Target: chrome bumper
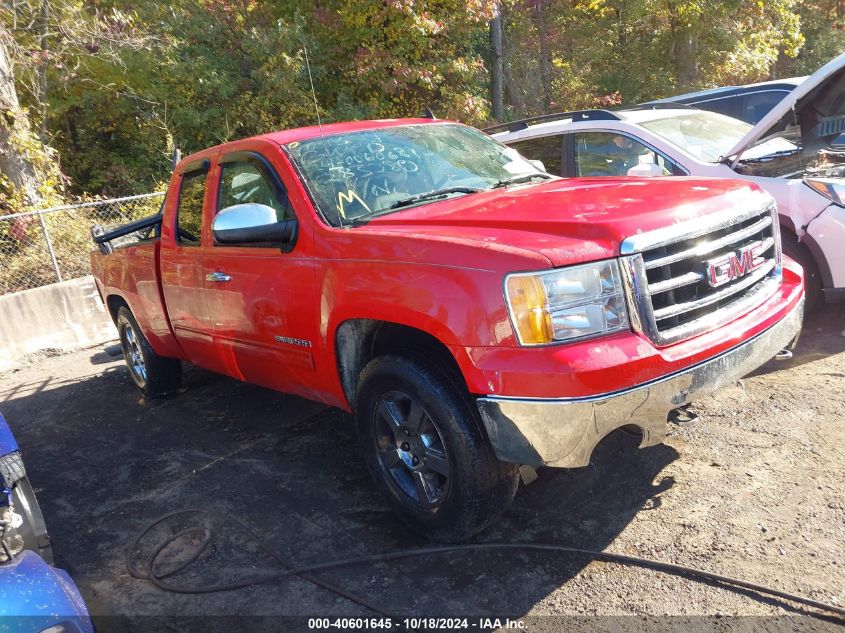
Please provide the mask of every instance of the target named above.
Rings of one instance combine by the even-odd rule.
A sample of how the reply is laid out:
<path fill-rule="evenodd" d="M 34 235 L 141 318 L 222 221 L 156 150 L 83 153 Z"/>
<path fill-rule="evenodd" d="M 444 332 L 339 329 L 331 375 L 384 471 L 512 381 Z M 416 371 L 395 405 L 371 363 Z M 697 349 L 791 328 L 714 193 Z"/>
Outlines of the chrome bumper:
<path fill-rule="evenodd" d="M 666 436 L 667 416 L 671 410 L 733 382 L 764 364 L 795 340 L 800 332 L 803 314 L 803 297 L 801 303 L 777 324 L 725 353 L 682 371 L 624 391 L 583 398 L 559 399 L 530 399 L 483 397 L 476 401 L 497 457 L 503 461 L 536 466 L 579 467 L 587 465 L 594 447 L 610 432 L 623 426 L 634 425 L 643 432 L 640 448 L 659 444 Z"/>

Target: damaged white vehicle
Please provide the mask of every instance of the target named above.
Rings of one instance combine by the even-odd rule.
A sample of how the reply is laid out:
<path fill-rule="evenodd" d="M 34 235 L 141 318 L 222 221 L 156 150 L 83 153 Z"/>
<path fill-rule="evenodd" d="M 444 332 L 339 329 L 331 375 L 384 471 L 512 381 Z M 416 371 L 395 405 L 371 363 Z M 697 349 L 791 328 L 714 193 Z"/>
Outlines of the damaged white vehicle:
<path fill-rule="evenodd" d="M 801 83 L 755 125 L 715 113 L 687 108 L 648 106 L 610 111 L 593 110 L 547 115 L 485 129 L 498 140 L 518 149 L 523 156 L 542 161 L 549 172 L 566 177 L 665 176 L 706 176 L 747 179 L 756 182 L 774 196 L 778 202 L 784 253 L 801 263 L 805 270 L 808 309 L 823 296 L 829 301 L 845 299 L 845 119 L 845 55 L 837 57 Z"/>

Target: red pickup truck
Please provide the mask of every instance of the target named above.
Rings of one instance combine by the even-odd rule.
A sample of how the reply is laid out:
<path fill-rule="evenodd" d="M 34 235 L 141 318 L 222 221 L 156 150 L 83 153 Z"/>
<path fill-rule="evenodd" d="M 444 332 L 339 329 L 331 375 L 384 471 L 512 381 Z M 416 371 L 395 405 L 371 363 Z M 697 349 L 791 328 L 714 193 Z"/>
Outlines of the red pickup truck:
<path fill-rule="evenodd" d="M 276 390 L 295 394 L 354 412 L 363 456 L 376 481 L 404 521 L 435 540 L 463 540 L 485 527 L 508 507 L 518 486 L 520 466 L 585 467 L 596 444 L 621 426 L 640 431 L 644 447 L 663 440 L 670 412 L 751 371 L 794 343 L 800 331 L 804 299 L 801 267 L 781 256 L 776 209 L 770 196 L 748 182 L 710 179 L 559 179 L 475 129 L 452 122 L 412 119 L 346 123 L 283 131 L 220 145 L 191 155 L 177 164 L 160 215 L 105 233 L 96 230 L 92 267 L 99 291 L 116 324 L 132 379 L 147 396 L 177 389 L 182 361 Z"/>

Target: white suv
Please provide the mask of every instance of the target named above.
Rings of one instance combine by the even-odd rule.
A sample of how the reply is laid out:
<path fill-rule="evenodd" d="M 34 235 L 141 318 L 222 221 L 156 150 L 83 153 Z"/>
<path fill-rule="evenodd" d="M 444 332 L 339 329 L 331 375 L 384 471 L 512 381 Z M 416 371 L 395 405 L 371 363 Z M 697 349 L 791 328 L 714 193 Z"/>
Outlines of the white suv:
<path fill-rule="evenodd" d="M 651 106 L 620 110 L 589 110 L 536 117 L 486 129 L 494 138 L 518 150 L 524 157 L 541 161 L 548 172 L 565 177 L 671 176 L 706 176 L 748 179 L 758 184 L 775 197 L 779 206 L 784 252 L 805 267 L 808 309 L 822 295 L 829 300 L 845 300 L 845 135 L 845 61 L 844 54 L 818 70 L 781 101 L 755 126 L 720 114 L 690 108 Z"/>

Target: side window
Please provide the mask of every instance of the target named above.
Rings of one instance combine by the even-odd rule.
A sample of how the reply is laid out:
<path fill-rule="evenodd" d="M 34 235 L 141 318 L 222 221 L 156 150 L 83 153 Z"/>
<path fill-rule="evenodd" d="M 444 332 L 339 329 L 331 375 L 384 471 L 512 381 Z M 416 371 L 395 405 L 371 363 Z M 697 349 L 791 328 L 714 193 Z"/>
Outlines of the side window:
<path fill-rule="evenodd" d="M 176 222 L 177 230 L 177 240 L 184 245 L 199 245 L 200 241 L 202 224 L 202 215 L 207 172 L 204 170 L 187 173 L 183 175 L 179 193 Z"/>
<path fill-rule="evenodd" d="M 542 161 L 548 173 L 560 176 L 562 173 L 561 167 L 562 153 L 562 139 L 561 135 L 555 135 L 518 141 L 508 144 L 515 149 L 523 156 L 528 159 Z"/>
<path fill-rule="evenodd" d="M 736 118 L 742 118 L 740 110 L 740 105 L 742 100 L 742 96 L 737 94 L 714 99 L 710 99 L 699 102 L 689 102 L 693 107 Z"/>
<path fill-rule="evenodd" d="M 294 217 L 285 191 L 279 189 L 274 181 L 257 161 L 246 160 L 222 164 L 222 169 L 218 202 L 218 211 L 237 204 L 256 203 L 272 207 L 276 212 L 278 222 Z"/>
<path fill-rule="evenodd" d="M 610 176 L 625 176 L 630 168 L 643 163 L 653 163 L 663 168 L 664 175 L 678 175 L 684 173 L 671 160 L 630 137 L 623 134 L 610 132 L 583 132 L 575 134 L 575 175 L 581 177 Z"/>
<path fill-rule="evenodd" d="M 752 124 L 756 124 L 779 102 L 789 93 L 787 91 L 777 90 L 760 92 L 746 95 L 743 104 L 743 112 L 741 118 L 745 121 Z"/>

